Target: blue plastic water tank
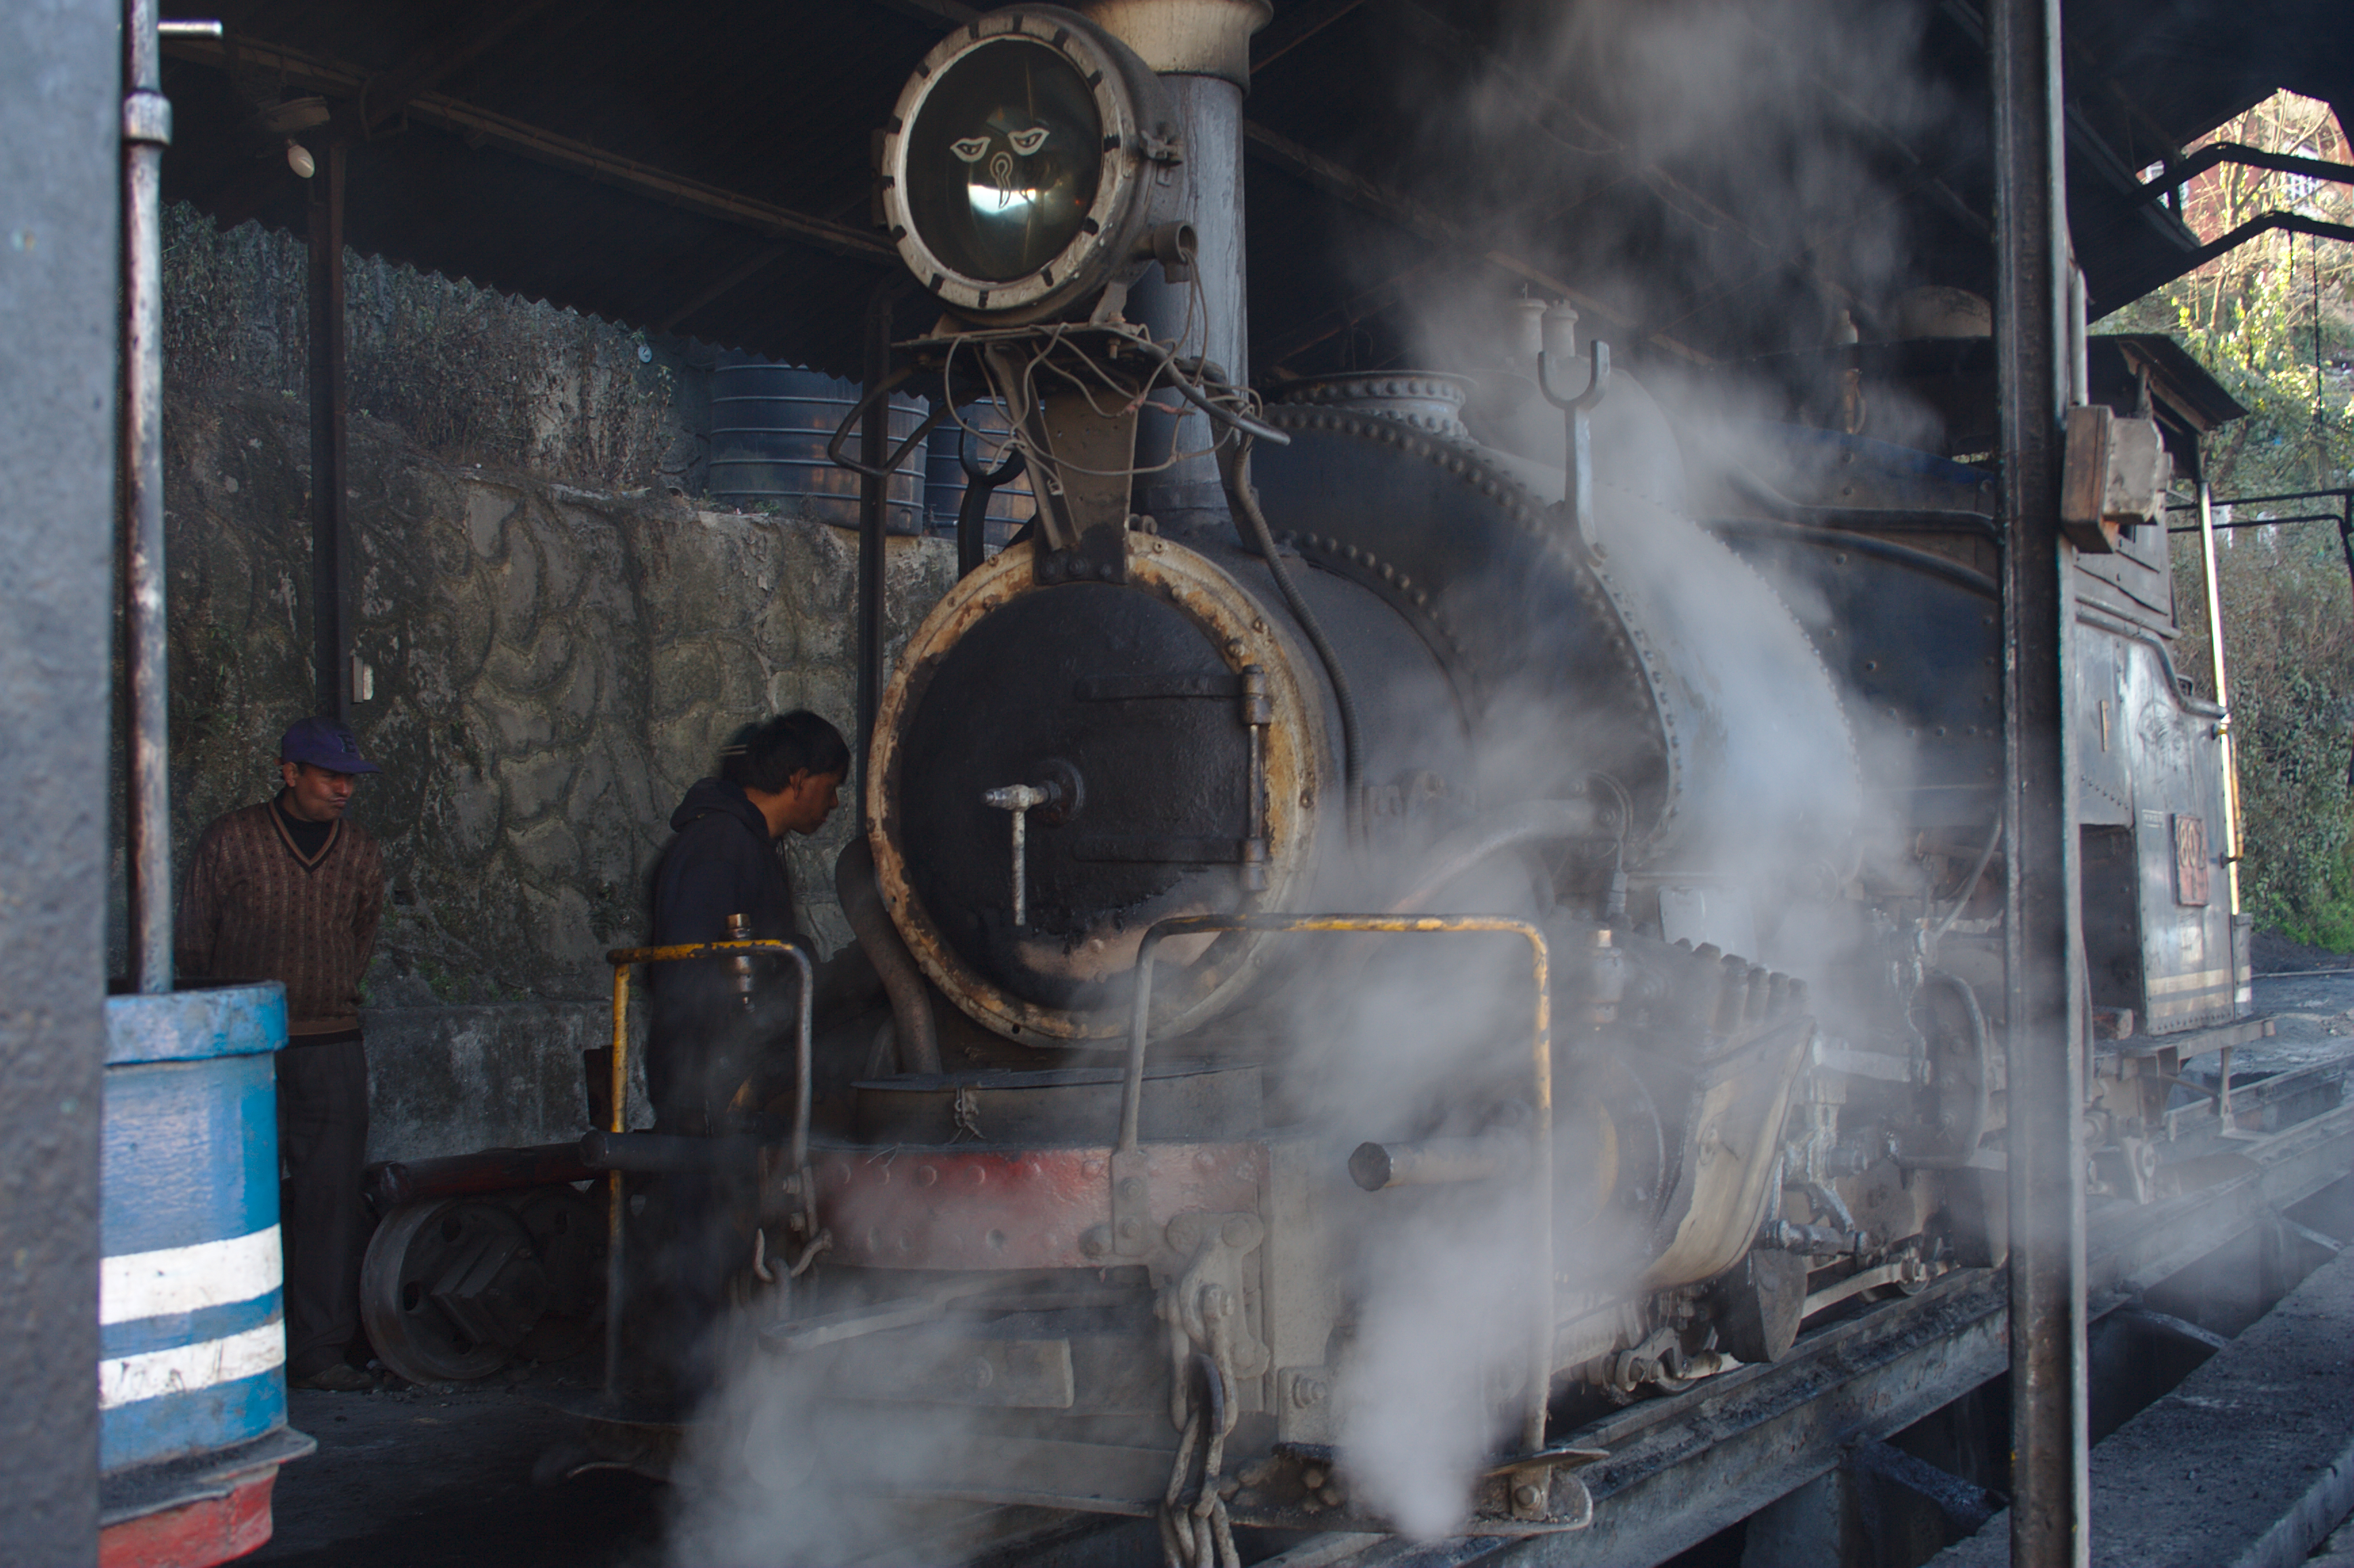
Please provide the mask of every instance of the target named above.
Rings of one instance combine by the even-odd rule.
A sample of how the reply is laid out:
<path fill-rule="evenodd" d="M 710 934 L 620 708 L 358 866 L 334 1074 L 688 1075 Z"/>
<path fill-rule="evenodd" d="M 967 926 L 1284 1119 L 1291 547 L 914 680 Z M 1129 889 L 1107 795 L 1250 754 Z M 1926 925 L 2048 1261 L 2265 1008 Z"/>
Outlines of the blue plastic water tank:
<path fill-rule="evenodd" d="M 1008 456 L 1009 423 L 996 402 L 982 402 L 967 406 L 935 428 L 930 439 L 926 498 L 931 530 L 953 535 L 968 482 L 958 454 L 960 441 L 977 462 L 994 471 Z M 1030 477 L 1025 473 L 993 491 L 983 533 L 990 554 L 999 549 L 1036 513 Z"/>
<path fill-rule="evenodd" d="M 747 507 L 769 502 L 785 512 L 849 527 L 857 526 L 861 476 L 831 461 L 826 446 L 862 395 L 857 384 L 738 354 L 723 355 L 714 370 L 711 398 L 712 451 L 708 486 L 713 497 Z M 922 532 L 926 453 L 919 447 L 891 477 L 886 491 L 886 529 L 894 534 Z M 926 407 L 917 399 L 893 397 L 886 425 L 894 446 L 910 436 L 925 418 Z M 850 452 L 858 451 L 856 431 L 852 434 Z"/>

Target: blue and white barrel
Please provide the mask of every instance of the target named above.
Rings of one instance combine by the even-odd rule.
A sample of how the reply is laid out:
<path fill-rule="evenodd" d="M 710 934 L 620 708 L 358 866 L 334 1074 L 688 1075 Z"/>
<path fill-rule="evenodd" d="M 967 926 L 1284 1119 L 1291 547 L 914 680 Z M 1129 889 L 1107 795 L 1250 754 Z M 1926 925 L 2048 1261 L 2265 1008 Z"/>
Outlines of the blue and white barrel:
<path fill-rule="evenodd" d="M 286 1424 L 286 1396 L 273 1054 L 287 1044 L 284 988 L 270 983 L 109 998 L 103 1118 L 100 1396 L 104 1473 L 245 1444 Z"/>

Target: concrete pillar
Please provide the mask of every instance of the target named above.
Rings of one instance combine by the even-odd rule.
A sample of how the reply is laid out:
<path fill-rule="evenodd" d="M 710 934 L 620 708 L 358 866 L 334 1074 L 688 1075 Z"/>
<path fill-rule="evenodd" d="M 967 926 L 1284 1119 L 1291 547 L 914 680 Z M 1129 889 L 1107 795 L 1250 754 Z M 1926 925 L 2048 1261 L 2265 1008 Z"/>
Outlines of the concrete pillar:
<path fill-rule="evenodd" d="M 101 5 L 12 6 L 0 13 L 0 315 L 10 323 L 0 343 L 0 624 L 1 798 L 8 803 L 0 856 L 0 1065 L 12 1114 L 0 1158 L 0 1425 L 14 1437 L 0 1447 L 0 1565 L 88 1563 L 96 1555 L 100 1077 L 105 987 L 104 906 L 117 365 L 118 210 L 122 117 L 119 14 Z"/>

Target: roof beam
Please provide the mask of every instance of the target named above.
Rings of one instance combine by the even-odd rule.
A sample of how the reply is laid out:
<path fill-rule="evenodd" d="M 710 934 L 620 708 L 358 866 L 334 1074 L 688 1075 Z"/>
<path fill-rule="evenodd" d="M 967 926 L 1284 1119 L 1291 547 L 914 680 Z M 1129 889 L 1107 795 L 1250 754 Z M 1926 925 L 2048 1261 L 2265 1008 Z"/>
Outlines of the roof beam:
<path fill-rule="evenodd" d="M 2138 200 L 2145 203 L 2158 200 L 2213 168 L 2227 163 L 2310 178 L 2324 183 L 2354 184 L 2354 165 L 2289 154 L 2273 153 L 2238 143 L 2216 143 L 2201 148 L 2179 163 L 2169 164 L 2161 175 L 2147 183 Z"/>
<path fill-rule="evenodd" d="M 790 254 L 789 246 L 769 244 L 720 274 L 704 288 L 654 324 L 656 332 L 672 333 L 711 304 Z"/>
<path fill-rule="evenodd" d="M 2087 315 L 2095 320 L 2211 262 L 2264 232 L 2278 230 L 2354 244 L 2354 227 L 2314 219 L 2294 212 L 2274 211 L 2253 217 L 2221 237 L 2168 260 L 2090 302 Z"/>
<path fill-rule="evenodd" d="M 504 39 L 514 29 L 551 6 L 555 0 L 514 0 L 508 5 L 485 6 L 470 14 L 467 20 L 393 69 L 365 82 L 357 98 L 339 107 L 330 122 L 330 138 L 355 136 L 364 139 L 451 72 Z"/>
<path fill-rule="evenodd" d="M 612 154 L 539 127 L 428 90 L 414 93 L 404 108 L 410 119 L 515 154 L 774 239 L 809 245 L 835 254 L 879 261 L 896 259 L 896 251 L 880 234 L 783 207 Z M 368 84 L 366 73 L 340 62 L 320 59 L 282 46 L 246 38 L 234 45 L 238 65 L 270 71 L 286 82 L 347 103 L 356 103 Z M 201 64 L 226 67 L 228 50 L 208 37 L 166 39 L 166 52 Z"/>
<path fill-rule="evenodd" d="M 1254 76 L 1364 4 L 1366 0 L 1291 0 L 1278 9 L 1270 24 L 1252 38 L 1251 71 Z"/>

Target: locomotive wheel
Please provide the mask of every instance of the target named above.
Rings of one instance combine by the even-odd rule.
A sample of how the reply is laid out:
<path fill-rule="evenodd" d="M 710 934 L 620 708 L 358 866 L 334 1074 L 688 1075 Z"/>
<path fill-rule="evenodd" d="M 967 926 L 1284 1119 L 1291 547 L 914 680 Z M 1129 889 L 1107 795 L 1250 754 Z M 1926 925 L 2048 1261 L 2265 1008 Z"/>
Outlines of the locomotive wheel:
<path fill-rule="evenodd" d="M 504 1367 L 545 1305 L 546 1285 L 528 1228 L 512 1210 L 492 1200 L 461 1198 L 426 1201 L 396 1209 L 379 1226 L 362 1262 L 360 1291 L 363 1321 L 378 1356 L 390 1371 L 415 1383 L 479 1380 Z"/>
<path fill-rule="evenodd" d="M 561 1361 L 585 1351 L 597 1338 L 604 1319 L 607 1247 L 606 1215 L 593 1197 L 566 1185 L 531 1190 L 515 1197 L 512 1205 L 531 1236 L 549 1284 L 549 1307 L 515 1349 L 521 1358 L 539 1361 Z"/>

